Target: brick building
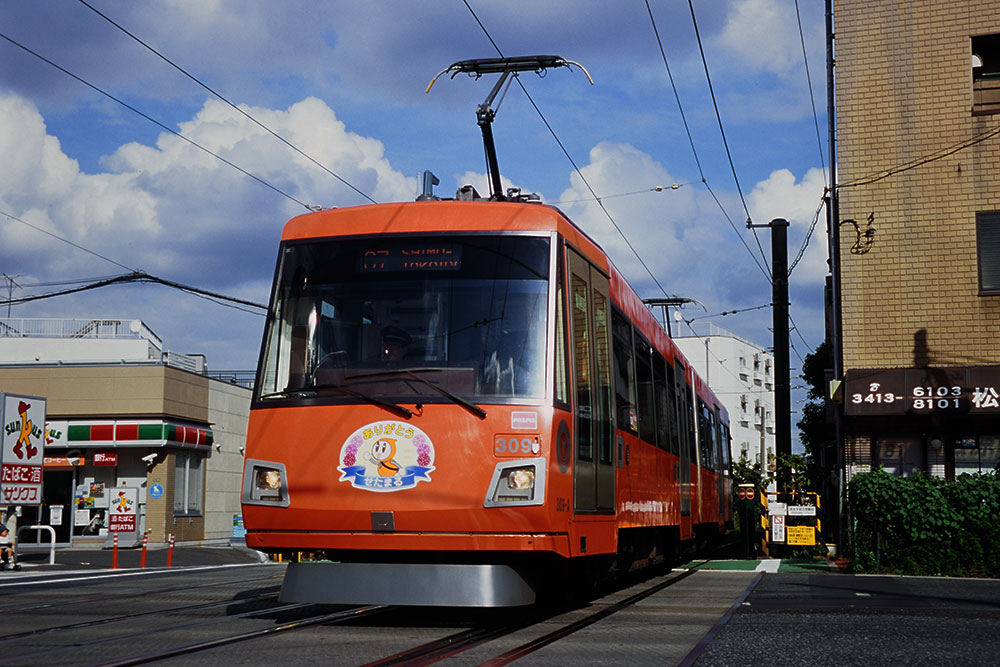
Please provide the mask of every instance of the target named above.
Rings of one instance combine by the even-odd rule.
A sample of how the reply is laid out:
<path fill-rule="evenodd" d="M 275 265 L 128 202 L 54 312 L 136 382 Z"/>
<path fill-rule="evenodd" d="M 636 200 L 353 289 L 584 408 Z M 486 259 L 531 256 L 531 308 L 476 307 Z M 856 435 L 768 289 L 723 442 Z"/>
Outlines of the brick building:
<path fill-rule="evenodd" d="M 836 113 L 843 382 L 840 391 L 846 477 L 876 465 L 894 474 L 907 475 L 920 468 L 942 478 L 996 467 L 1000 454 L 1000 169 L 1000 0 L 836 0 L 834 5 Z"/>

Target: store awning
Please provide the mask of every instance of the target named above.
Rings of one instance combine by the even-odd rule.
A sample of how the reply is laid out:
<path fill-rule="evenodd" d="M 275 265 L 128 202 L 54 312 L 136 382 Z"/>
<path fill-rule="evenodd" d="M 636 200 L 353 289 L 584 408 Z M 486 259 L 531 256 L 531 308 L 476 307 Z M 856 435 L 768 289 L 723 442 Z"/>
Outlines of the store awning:
<path fill-rule="evenodd" d="M 155 447 L 210 448 L 214 439 L 210 428 L 163 420 L 126 420 L 46 422 L 46 447 L 84 448 Z"/>

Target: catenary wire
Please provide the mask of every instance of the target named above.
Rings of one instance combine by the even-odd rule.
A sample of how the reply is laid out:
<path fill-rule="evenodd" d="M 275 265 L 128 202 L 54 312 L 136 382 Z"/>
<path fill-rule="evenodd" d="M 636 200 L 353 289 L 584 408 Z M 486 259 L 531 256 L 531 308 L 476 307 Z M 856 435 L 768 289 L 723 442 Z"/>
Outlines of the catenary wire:
<path fill-rule="evenodd" d="M 194 76 L 118 23 L 94 7 L 85 0 L 78 1 L 181 73 L 271 135 L 327 173 L 372 203 L 377 203 L 373 198 L 318 161 L 265 125 L 252 115 Z"/>
<path fill-rule="evenodd" d="M 710 95 L 720 131 L 723 144 L 736 186 L 746 216 L 748 228 L 750 227 L 765 265 L 767 264 L 766 256 L 755 228 L 751 226 L 751 216 L 743 194 L 725 133 L 723 123 L 712 83 L 707 61 L 699 31 L 692 0 L 688 1 L 693 27 L 702 62 Z M 768 275 L 772 275 L 769 269 Z"/>
<path fill-rule="evenodd" d="M 141 271 L 134 272 L 117 276 L 85 285 L 76 288 L 0 301 L 4 305 L 17 305 L 34 301 L 68 295 L 119 284 L 142 282 L 149 282 L 159 284 L 193 294 L 200 297 L 227 302 L 220 305 L 236 304 L 255 308 L 266 311 L 268 306 L 254 302 L 229 296 L 157 277 Z M 238 308 L 247 312 L 253 312 L 242 308 Z"/>
<path fill-rule="evenodd" d="M 0 214 L 10 219 L 23 224 L 37 231 L 45 234 L 76 248 L 117 266 L 130 271 L 135 271 L 135 269 L 116 261 L 76 243 L 68 240 L 51 232 L 41 228 L 7 212 L 0 210 Z"/>
<path fill-rule="evenodd" d="M 10 37 L 4 33 L 0 33 L 1 38 L 39 59 L 95 91 L 154 124 L 173 135 L 212 156 L 275 192 L 311 211 L 315 209 L 304 202 L 232 162 L 150 116 L 142 111 L 107 92 Z"/>
<path fill-rule="evenodd" d="M 799 5 L 799 1 L 795 0 L 795 7 L 805 72 L 808 86 L 813 115 L 820 161 L 823 171 L 823 183 L 827 183 L 827 176 L 818 116 L 807 57 L 807 53 Z"/>
<path fill-rule="evenodd" d="M 803 257 L 811 238 L 818 223 L 822 211 L 827 202 L 823 196 L 814 214 L 811 224 L 800 248 L 796 256 L 790 264 L 787 272 L 789 277 L 796 266 Z"/>
<path fill-rule="evenodd" d="M 580 178 L 613 226 L 650 277 L 662 293 L 666 296 L 667 292 L 629 240 L 614 218 L 607 209 L 601 199 L 596 193 L 556 133 L 521 81 L 515 74 L 515 79 L 536 112 Z M 467 0 L 462 0 L 465 5 L 501 58 L 505 57 L 502 51 L 496 43 Z"/>
<path fill-rule="evenodd" d="M 666 71 L 691 148 L 694 159 L 699 172 L 701 181 L 752 259 L 768 281 L 772 280 L 766 265 L 762 264 L 748 244 L 706 179 L 687 119 L 667 60 L 665 52 L 655 19 L 648 1 L 646 0 L 646 6 L 655 38 L 657 42 Z"/>

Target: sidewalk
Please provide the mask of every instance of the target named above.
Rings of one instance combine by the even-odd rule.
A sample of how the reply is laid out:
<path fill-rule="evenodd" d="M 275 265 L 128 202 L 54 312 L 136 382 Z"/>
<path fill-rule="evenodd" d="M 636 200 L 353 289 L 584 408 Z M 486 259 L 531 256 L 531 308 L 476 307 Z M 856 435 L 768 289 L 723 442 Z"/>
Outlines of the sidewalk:
<path fill-rule="evenodd" d="M 112 568 L 113 550 L 92 547 L 80 548 L 68 547 L 55 549 L 55 564 L 50 564 L 50 549 L 23 547 L 18 550 L 18 561 L 22 568 L 21 572 L 41 573 L 71 570 L 108 569 Z M 259 552 L 240 546 L 222 544 L 209 546 L 174 546 L 171 567 L 211 566 L 267 562 L 266 558 Z M 118 548 L 118 569 L 139 568 L 141 564 L 142 548 Z M 163 568 L 167 566 L 168 546 L 148 547 L 146 557 L 146 568 Z M 0 577 L 10 574 L 10 570 L 0 571 Z"/>

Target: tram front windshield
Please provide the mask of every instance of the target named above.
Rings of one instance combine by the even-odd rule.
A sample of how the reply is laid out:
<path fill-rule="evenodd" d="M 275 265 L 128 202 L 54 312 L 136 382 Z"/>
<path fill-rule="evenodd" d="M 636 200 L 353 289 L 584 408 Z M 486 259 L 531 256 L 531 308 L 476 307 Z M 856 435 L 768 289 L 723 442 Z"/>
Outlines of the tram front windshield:
<path fill-rule="evenodd" d="M 478 402 L 510 402 L 544 395 L 546 311 L 549 270 L 549 238 L 488 235 L 354 238 L 290 243 L 282 246 L 276 286 L 257 385 L 259 400 L 270 402 L 313 400 L 335 403 L 357 403 L 369 399 L 423 403 L 448 401 L 447 393 Z"/>

